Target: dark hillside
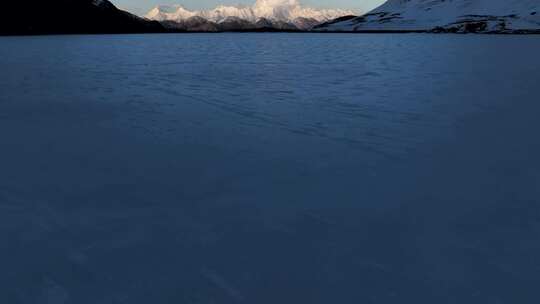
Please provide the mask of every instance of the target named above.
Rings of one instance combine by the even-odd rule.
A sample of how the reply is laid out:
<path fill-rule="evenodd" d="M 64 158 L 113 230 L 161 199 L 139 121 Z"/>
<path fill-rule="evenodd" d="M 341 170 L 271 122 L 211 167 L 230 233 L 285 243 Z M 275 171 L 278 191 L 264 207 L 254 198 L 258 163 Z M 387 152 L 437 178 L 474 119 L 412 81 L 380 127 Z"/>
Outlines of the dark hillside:
<path fill-rule="evenodd" d="M 132 33 L 163 32 L 163 28 L 159 23 L 146 20 L 124 11 L 118 9 L 110 2 L 106 0 L 26 0 L 22 1 L 12 0 L 3 5 L 4 15 L 0 22 L 0 34 L 11 35 L 54 34 L 87 34 L 110 33 Z"/>

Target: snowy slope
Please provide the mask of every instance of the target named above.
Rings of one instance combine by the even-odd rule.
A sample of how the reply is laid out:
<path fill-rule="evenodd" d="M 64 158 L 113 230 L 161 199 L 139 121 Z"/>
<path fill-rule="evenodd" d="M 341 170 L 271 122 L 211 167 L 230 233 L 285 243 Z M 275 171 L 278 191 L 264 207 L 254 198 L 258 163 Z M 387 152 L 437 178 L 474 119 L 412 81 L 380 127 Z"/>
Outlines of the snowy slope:
<path fill-rule="evenodd" d="M 251 22 L 256 22 L 262 18 L 275 21 L 292 22 L 300 18 L 311 19 L 321 22 L 331 20 L 346 15 L 354 14 L 354 11 L 334 9 L 318 9 L 302 6 L 298 0 L 257 0 L 253 6 L 219 6 L 211 10 L 191 11 L 180 5 L 168 6 L 158 6 L 152 9 L 145 17 L 152 20 L 163 21 L 172 21 L 181 22 L 196 16 L 204 18 L 212 22 L 220 23 L 231 17 L 239 18 Z"/>
<path fill-rule="evenodd" d="M 318 28 L 318 30 L 339 31 L 388 30 L 392 31 L 407 30 L 430 30 L 435 29 L 451 31 L 476 31 L 481 32 L 500 31 L 533 30 L 540 29 L 540 0 L 388 0 L 384 4 L 365 15 L 360 17 L 340 22 L 332 22 Z"/>

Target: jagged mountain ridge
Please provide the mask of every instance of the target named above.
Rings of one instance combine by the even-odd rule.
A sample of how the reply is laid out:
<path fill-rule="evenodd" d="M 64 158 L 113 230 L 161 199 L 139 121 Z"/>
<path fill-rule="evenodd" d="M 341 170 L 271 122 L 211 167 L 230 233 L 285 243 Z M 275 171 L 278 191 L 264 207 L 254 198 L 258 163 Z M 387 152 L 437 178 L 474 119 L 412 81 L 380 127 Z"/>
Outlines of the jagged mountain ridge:
<path fill-rule="evenodd" d="M 276 28 L 283 27 L 286 23 L 288 28 L 289 27 L 301 30 L 307 30 L 318 24 L 346 15 L 354 14 L 354 12 L 349 10 L 329 9 L 316 9 L 304 6 L 297 0 L 257 0 L 253 6 L 219 6 L 210 10 L 191 11 L 180 5 L 166 6 L 158 6 L 154 8 L 145 15 L 147 19 L 159 21 L 171 25 L 173 21 L 180 25 L 203 19 L 214 24 L 219 28 L 221 23 L 230 23 L 231 20 L 242 20 L 250 23 L 252 28 L 256 28 L 263 23 Z"/>
<path fill-rule="evenodd" d="M 538 31 L 540 27 L 540 0 L 388 0 L 382 5 L 362 16 L 345 20 L 336 20 L 316 27 L 315 29 L 321 31 L 431 31 L 454 32 L 517 32 Z"/>
<path fill-rule="evenodd" d="M 291 23 L 283 21 L 272 20 L 264 18 L 260 18 L 255 22 L 248 21 L 237 17 L 230 17 L 218 23 L 210 21 L 202 17 L 194 16 L 185 20 L 177 21 L 161 21 L 161 23 L 168 31 L 175 32 L 219 32 L 242 31 L 306 31 L 321 23 L 313 19 L 306 19 L 302 18 L 296 19 L 294 23 Z"/>
<path fill-rule="evenodd" d="M 161 32 L 165 31 L 162 25 L 154 21 L 149 21 L 118 9 L 109 0 L 52 0 L 48 1 L 34 0 L 12 0 L 1 5 L 6 13 L 0 20 L 0 34 L 8 35 L 21 34 L 72 34 L 115 33 L 130 33 Z"/>

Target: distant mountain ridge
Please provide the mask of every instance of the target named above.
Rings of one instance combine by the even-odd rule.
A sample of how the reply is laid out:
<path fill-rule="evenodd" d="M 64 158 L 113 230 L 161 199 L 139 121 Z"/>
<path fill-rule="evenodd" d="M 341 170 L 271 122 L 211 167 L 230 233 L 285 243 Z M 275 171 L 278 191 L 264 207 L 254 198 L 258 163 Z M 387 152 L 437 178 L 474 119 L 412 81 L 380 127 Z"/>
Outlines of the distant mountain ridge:
<path fill-rule="evenodd" d="M 133 33 L 164 32 L 165 30 L 162 25 L 154 21 L 149 21 L 124 11 L 120 10 L 107 0 L 51 0 L 47 1 L 39 0 L 9 0 L 1 6 L 5 13 L 0 20 L 0 34 L 14 35 L 19 34 L 25 35 L 30 34 L 77 34 L 110 33 Z"/>
<path fill-rule="evenodd" d="M 314 30 L 321 31 L 417 31 L 503 33 L 535 32 L 540 30 L 540 0 L 388 0 L 382 5 L 362 16 L 345 20 L 336 20 L 317 26 Z"/>
<path fill-rule="evenodd" d="M 192 29 L 188 25 L 195 22 L 200 23 L 204 20 L 214 28 L 218 30 L 229 27 L 220 25 L 224 23 L 240 22 L 252 29 L 261 28 L 264 23 L 268 27 L 278 29 L 282 28 L 302 30 L 309 30 L 314 26 L 319 24 L 342 16 L 355 14 L 351 10 L 329 9 L 318 9 L 302 6 L 298 0 L 257 0 L 253 6 L 219 6 L 210 10 L 204 10 L 192 11 L 187 9 L 180 5 L 166 6 L 158 6 L 154 8 L 144 16 L 148 19 L 163 22 L 167 26 L 173 26 L 175 22 L 179 27 L 188 30 Z"/>
<path fill-rule="evenodd" d="M 540 33 L 540 0 L 389 0 L 367 14 L 360 16 L 353 16 L 354 12 L 345 10 L 316 9 L 303 6 L 296 0 L 257 0 L 253 6 L 220 6 L 212 10 L 190 11 L 180 6 L 165 7 L 161 6 L 154 8 L 143 18 L 118 9 L 108 0 L 11 0 L 1 5 L 5 13 L 0 20 L 0 35 L 63 34 L 140 33 L 171 32 L 267 31 L 366 32 L 436 32 L 519 33 Z"/>

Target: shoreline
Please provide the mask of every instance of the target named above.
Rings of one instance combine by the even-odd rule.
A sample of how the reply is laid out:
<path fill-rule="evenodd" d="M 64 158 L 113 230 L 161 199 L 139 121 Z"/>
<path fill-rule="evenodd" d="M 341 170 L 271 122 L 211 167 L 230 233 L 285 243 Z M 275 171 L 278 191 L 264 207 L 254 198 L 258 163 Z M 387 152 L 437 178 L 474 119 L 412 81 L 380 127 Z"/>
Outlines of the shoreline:
<path fill-rule="evenodd" d="M 479 35 L 540 35 L 540 29 L 536 30 L 519 30 L 508 32 L 441 32 L 430 30 L 373 30 L 351 31 L 311 31 L 289 30 L 242 30 L 220 31 L 174 31 L 152 32 L 99 32 L 94 33 L 90 32 L 82 32 L 78 33 L 62 32 L 36 33 L 0 33 L 0 37 L 49 36 L 85 35 L 129 35 L 152 34 L 213 34 L 236 33 L 240 34 L 245 33 L 264 33 L 268 34 L 277 33 L 306 34 L 435 34 L 439 35 L 443 34 L 452 35 L 466 35 L 470 34 Z"/>

